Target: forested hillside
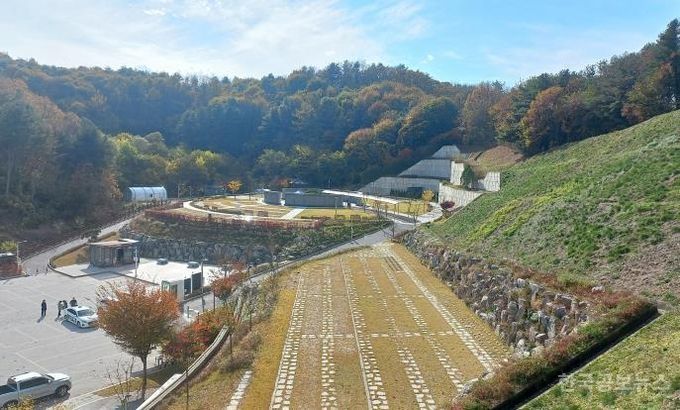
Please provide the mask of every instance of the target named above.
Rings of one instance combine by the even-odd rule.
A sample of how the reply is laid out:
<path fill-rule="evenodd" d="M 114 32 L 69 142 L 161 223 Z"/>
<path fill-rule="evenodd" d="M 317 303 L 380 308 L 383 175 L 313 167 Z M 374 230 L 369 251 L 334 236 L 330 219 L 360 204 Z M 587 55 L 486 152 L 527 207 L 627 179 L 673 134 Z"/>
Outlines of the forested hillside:
<path fill-rule="evenodd" d="M 458 249 L 488 256 L 504 255 L 526 266 L 554 274 L 562 281 L 593 286 L 604 283 L 646 294 L 675 305 L 680 305 L 680 207 L 680 185 L 678 165 L 680 161 L 680 109 L 627 129 L 599 136 L 535 156 L 502 172 L 503 189 L 499 192 L 482 196 L 443 223 L 435 223 L 430 229 Z"/>
<path fill-rule="evenodd" d="M 259 79 L 187 77 L 128 69 L 81 68 L 71 69 L 46 66 L 0 54 L 0 207 L 15 219 L 35 223 L 61 218 L 88 217 L 95 208 L 100 213 L 113 205 L 125 186 L 158 184 L 195 189 L 234 178 L 245 180 L 244 189 L 261 185 L 280 185 L 293 178 L 304 180 L 311 185 L 353 187 L 376 177 L 397 172 L 448 142 L 478 148 L 501 142 L 513 143 L 529 154 L 634 124 L 680 106 L 680 55 L 678 51 L 678 22 L 674 19 L 656 41 L 635 52 L 611 58 L 576 72 L 568 71 L 531 77 L 509 89 L 499 82 L 464 85 L 438 82 L 424 73 L 403 68 L 346 62 L 319 69 L 304 67 L 284 77 L 270 75 Z"/>

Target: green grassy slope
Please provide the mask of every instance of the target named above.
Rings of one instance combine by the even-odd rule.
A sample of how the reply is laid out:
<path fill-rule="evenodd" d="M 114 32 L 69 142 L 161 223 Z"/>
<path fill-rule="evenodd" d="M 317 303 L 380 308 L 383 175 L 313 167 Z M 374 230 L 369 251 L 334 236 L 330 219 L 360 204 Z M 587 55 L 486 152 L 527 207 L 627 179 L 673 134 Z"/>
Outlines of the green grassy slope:
<path fill-rule="evenodd" d="M 527 160 L 503 171 L 501 192 L 484 195 L 445 222 L 432 225 L 429 229 L 457 248 L 496 258 L 507 257 L 531 267 L 556 274 L 565 280 L 585 280 L 633 289 L 677 305 L 680 297 L 680 118 L 679 110 L 624 130 L 588 139 Z"/>
<path fill-rule="evenodd" d="M 680 314 L 666 314 L 650 325 L 604 354 L 527 405 L 525 409 L 593 409 L 606 408 L 629 409 L 671 409 L 680 406 L 680 322 Z"/>

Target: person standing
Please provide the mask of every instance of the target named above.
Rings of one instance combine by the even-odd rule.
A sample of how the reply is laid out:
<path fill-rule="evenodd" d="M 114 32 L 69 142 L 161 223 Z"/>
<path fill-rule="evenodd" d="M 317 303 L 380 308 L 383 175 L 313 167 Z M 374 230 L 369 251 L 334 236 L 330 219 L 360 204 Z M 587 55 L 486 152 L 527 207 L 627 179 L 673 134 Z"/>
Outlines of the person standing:
<path fill-rule="evenodd" d="M 41 317 L 45 317 L 46 316 L 47 308 L 47 304 L 45 299 L 43 299 L 41 305 Z"/>
<path fill-rule="evenodd" d="M 76 301 L 75 297 L 72 297 L 71 302 L 70 300 L 70 305 L 71 307 L 75 307 L 78 306 L 77 299 Z"/>
<path fill-rule="evenodd" d="M 57 302 L 58 312 L 57 318 L 60 318 L 61 316 L 61 312 L 64 306 L 63 307 L 63 303 L 61 300 Z"/>

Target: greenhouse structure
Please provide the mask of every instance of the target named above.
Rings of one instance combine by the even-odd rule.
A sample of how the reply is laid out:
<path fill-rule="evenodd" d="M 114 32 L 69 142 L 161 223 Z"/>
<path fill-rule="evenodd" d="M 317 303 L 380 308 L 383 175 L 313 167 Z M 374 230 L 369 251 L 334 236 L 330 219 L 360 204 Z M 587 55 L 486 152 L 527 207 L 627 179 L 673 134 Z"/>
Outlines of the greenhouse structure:
<path fill-rule="evenodd" d="M 129 187 L 125 192 L 125 200 L 131 202 L 141 202 L 162 201 L 167 200 L 167 190 L 163 187 Z"/>

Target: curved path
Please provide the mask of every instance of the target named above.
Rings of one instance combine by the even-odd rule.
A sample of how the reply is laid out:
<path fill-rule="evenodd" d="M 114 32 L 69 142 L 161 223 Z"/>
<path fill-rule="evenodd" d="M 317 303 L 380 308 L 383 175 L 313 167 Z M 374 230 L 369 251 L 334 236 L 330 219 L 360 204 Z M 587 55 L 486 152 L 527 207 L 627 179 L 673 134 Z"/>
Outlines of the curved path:
<path fill-rule="evenodd" d="M 76 239 L 53 248 L 48 249 L 41 252 L 22 261 L 24 268 L 24 272 L 30 275 L 37 273 L 44 273 L 50 259 L 70 249 L 84 244 L 88 242 L 88 238 L 84 238 L 82 239 Z M 131 219 L 128 219 L 121 222 L 102 228 L 99 235 L 102 236 L 117 231 L 122 228 L 125 224 L 129 223 Z"/>

